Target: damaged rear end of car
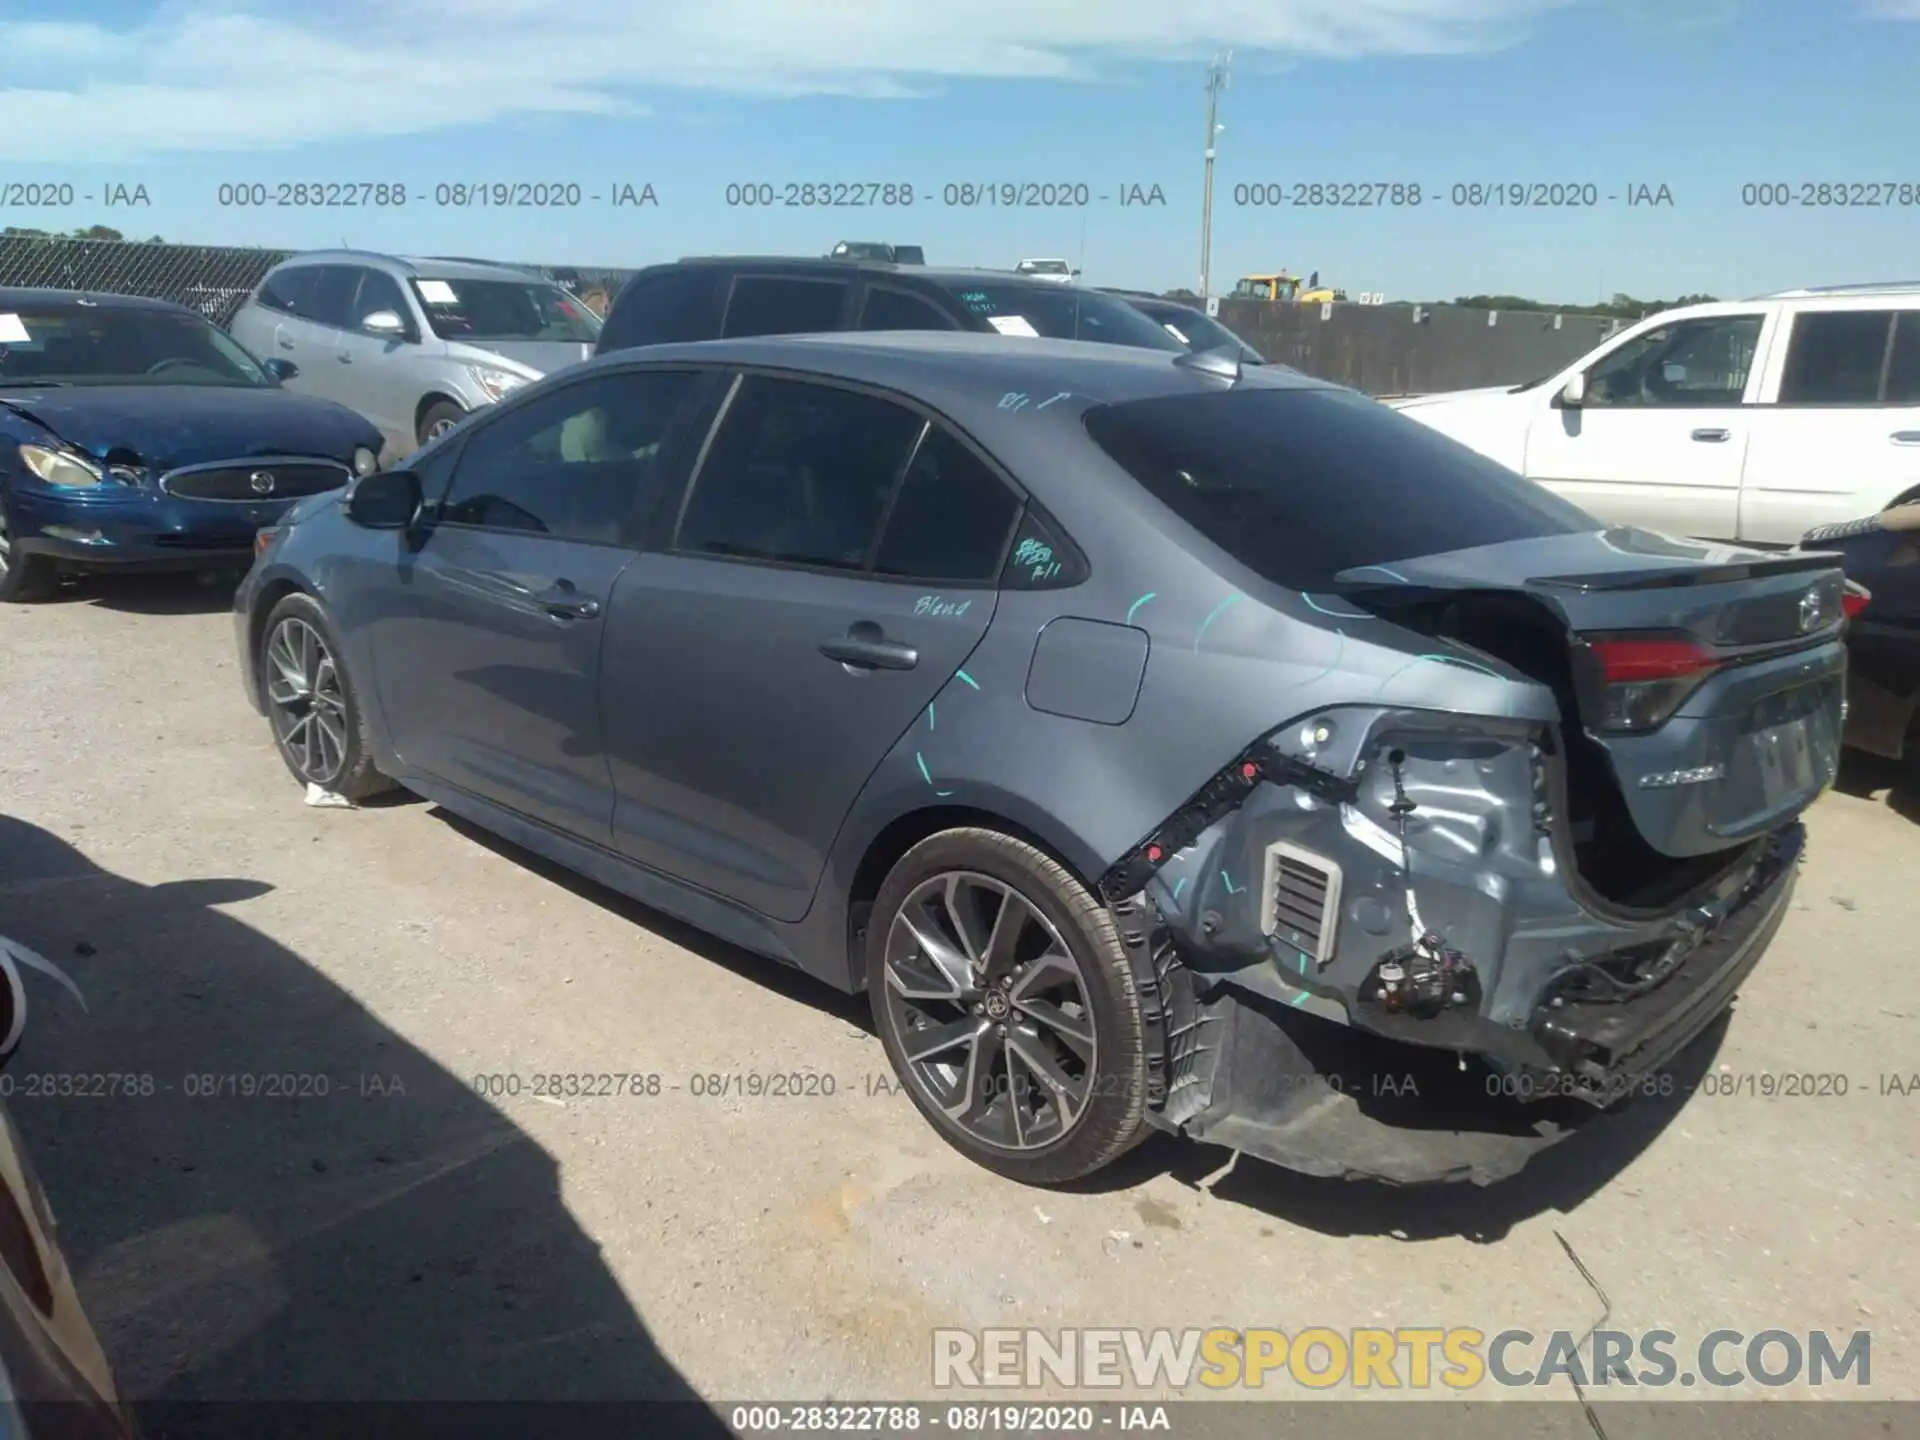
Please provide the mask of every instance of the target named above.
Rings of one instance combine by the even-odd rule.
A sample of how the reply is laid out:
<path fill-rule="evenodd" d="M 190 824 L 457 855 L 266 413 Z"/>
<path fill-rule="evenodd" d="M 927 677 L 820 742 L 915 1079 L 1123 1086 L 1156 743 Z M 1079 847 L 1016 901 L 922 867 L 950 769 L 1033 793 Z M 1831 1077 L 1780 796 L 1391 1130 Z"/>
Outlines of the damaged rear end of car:
<path fill-rule="evenodd" d="M 1276 588 L 1274 646 L 1305 645 L 1304 630 L 1339 637 L 1334 660 L 1311 686 L 1280 687 L 1278 720 L 1101 878 L 1154 1023 L 1147 1099 L 1153 1124 L 1306 1172 L 1395 1182 L 1496 1181 L 1625 1100 L 1671 1091 L 1663 1069 L 1726 1010 L 1786 914 L 1805 836 L 1799 818 L 1837 774 L 1846 672 L 1844 580 L 1832 557 L 1701 545 L 1599 523 L 1441 439 L 1401 436 L 1398 416 L 1343 424 L 1362 449 L 1361 477 L 1432 464 L 1431 512 L 1338 526 L 1368 510 L 1365 482 L 1301 506 L 1297 490 L 1330 440 L 1269 428 L 1262 458 L 1214 465 L 1206 452 L 1232 442 L 1238 396 L 1222 394 L 1176 425 L 1150 415 L 1091 419 L 1093 437 L 1187 523 Z M 1260 488 L 1284 500 L 1285 534 L 1263 515 Z M 1224 438 L 1195 441 L 1200 418 Z"/>

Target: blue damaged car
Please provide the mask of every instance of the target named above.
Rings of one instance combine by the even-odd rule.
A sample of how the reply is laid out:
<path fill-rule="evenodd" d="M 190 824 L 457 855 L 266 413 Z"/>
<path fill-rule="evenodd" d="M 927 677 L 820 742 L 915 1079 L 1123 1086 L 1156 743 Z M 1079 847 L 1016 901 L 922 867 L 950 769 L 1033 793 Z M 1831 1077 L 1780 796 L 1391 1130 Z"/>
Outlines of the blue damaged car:
<path fill-rule="evenodd" d="M 257 360 L 198 313 L 169 302 L 115 295 L 0 288 L 0 601 L 27 601 L 48 595 L 64 571 L 247 567 L 256 535 L 301 497 L 341 489 L 355 476 L 375 470 L 382 437 L 372 423 L 341 405 L 283 391 L 290 366 Z"/>

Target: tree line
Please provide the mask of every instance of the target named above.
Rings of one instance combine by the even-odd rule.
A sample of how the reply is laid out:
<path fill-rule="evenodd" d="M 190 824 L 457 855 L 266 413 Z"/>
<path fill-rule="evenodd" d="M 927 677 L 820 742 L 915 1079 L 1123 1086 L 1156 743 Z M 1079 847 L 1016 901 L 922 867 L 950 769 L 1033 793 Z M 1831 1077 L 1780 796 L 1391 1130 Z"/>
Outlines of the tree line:
<path fill-rule="evenodd" d="M 101 224 L 65 232 L 57 232 L 27 227 L 8 226 L 0 230 L 0 238 L 22 238 L 67 239 L 119 242 L 128 242 L 128 237 L 118 230 Z M 131 243 L 166 244 L 162 237 L 155 235 L 142 242 L 136 241 Z"/>

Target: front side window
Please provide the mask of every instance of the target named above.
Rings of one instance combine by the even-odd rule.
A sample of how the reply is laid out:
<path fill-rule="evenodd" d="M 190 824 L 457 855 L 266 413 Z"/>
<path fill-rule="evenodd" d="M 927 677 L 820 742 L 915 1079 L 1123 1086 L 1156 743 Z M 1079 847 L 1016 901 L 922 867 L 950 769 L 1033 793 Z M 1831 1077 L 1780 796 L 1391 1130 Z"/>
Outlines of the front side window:
<path fill-rule="evenodd" d="M 735 281 L 722 332 L 723 338 L 734 338 L 832 332 L 837 331 L 849 284 L 841 281 L 746 276 Z"/>
<path fill-rule="evenodd" d="M 1086 413 L 1085 428 L 1104 453 L 1176 516 L 1238 562 L 1275 584 L 1294 590 L 1325 593 L 1344 570 L 1521 539 L 1597 531 L 1601 523 L 1550 492 L 1408 417 L 1352 392 L 1334 389 L 1245 387 L 1230 391 L 1169 396 L 1098 407 Z"/>
<path fill-rule="evenodd" d="M 512 280 L 418 277 L 410 282 L 437 338 L 466 342 L 531 341 L 593 343 L 600 334 L 600 319 L 559 286 L 540 279 Z"/>
<path fill-rule="evenodd" d="M 1883 390 L 1883 373 L 1890 359 L 1896 312 L 1840 310 L 1798 313 L 1793 319 L 1778 400 L 1783 405 L 1869 405 L 1879 403 Z"/>
<path fill-rule="evenodd" d="M 1154 321 L 1121 300 L 1075 286 L 1034 283 L 1007 283 L 968 279 L 942 283 L 981 325 L 1009 336 L 1079 340 L 1179 353 L 1187 349 Z"/>
<path fill-rule="evenodd" d="M 526 403 L 477 430 L 464 446 L 439 518 L 445 523 L 540 534 L 573 541 L 617 545 L 659 497 L 665 478 L 658 464 L 663 447 L 693 395 L 700 376 L 690 371 L 638 371 L 593 376 Z"/>
<path fill-rule="evenodd" d="M 1765 318 L 1758 313 L 1678 321 L 1653 328 L 1607 355 L 1588 372 L 1583 405 L 1590 408 L 1723 407 L 1741 404 Z"/>
<path fill-rule="evenodd" d="M 349 328 L 354 297 L 357 293 L 362 272 L 357 266 L 313 266 L 314 278 L 304 317 L 337 330 Z"/>
<path fill-rule="evenodd" d="M 0 314 L 0 387 L 55 383 L 66 385 L 165 385 L 238 388 L 272 387 L 275 383 L 249 353 L 200 315 L 185 311 L 110 306 L 54 305 Z"/>
<path fill-rule="evenodd" d="M 864 301 L 860 329 L 866 331 L 951 330 L 956 328 L 951 318 L 930 302 L 905 291 L 882 287 L 869 288 Z"/>
<path fill-rule="evenodd" d="M 410 323 L 409 309 L 398 284 L 389 274 L 372 269 L 361 270 L 360 284 L 349 317 L 351 328 L 360 329 L 370 315 L 385 312 L 396 316 L 404 323 Z"/>
<path fill-rule="evenodd" d="M 875 396 L 804 382 L 750 375 L 742 382 L 711 445 L 680 522 L 675 548 L 685 552 L 864 572 L 895 484 L 925 425 L 919 414 Z"/>

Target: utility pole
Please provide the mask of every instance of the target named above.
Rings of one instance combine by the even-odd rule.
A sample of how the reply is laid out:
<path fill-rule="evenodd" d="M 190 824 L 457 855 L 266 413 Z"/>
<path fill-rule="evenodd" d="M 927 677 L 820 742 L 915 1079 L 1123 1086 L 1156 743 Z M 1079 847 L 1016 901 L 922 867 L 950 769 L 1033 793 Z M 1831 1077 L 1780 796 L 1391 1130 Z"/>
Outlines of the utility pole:
<path fill-rule="evenodd" d="M 1210 286 L 1213 186 L 1217 136 L 1222 128 L 1217 122 L 1218 97 L 1227 86 L 1232 55 L 1230 49 L 1223 58 L 1216 55 L 1209 69 L 1206 89 L 1208 97 L 1204 159 L 1205 163 L 1201 247 L 1200 293 L 1203 301 L 1211 296 Z"/>

